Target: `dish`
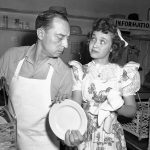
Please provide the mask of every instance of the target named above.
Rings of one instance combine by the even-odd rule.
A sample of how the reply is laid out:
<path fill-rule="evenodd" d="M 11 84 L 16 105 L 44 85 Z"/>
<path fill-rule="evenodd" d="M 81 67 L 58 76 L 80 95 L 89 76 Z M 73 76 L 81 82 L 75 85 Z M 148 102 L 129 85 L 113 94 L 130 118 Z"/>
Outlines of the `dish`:
<path fill-rule="evenodd" d="M 82 31 L 80 26 L 74 26 L 72 25 L 70 29 L 70 33 L 73 34 L 82 34 Z"/>
<path fill-rule="evenodd" d="M 49 113 L 49 123 L 52 130 L 56 136 L 63 140 L 65 139 L 65 134 L 67 130 L 79 130 L 82 135 L 83 135 L 87 128 L 87 118 L 85 113 L 81 106 L 77 103 L 72 100 L 69 99 L 65 99 L 63 102 L 54 104 L 51 109 Z"/>

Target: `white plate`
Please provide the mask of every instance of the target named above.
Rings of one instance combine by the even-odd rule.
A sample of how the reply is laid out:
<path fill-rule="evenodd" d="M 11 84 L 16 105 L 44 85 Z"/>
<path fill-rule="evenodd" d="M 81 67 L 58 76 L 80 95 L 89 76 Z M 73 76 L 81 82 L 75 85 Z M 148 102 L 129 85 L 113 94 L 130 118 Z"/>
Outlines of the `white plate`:
<path fill-rule="evenodd" d="M 64 140 L 66 131 L 69 130 L 79 130 L 82 135 L 83 135 L 87 128 L 87 118 L 85 113 L 81 106 L 76 102 L 75 102 L 72 100 L 67 99 L 60 103 L 58 103 L 53 105 L 49 113 L 49 123 L 52 130 L 55 134 L 58 137 L 63 140 Z"/>

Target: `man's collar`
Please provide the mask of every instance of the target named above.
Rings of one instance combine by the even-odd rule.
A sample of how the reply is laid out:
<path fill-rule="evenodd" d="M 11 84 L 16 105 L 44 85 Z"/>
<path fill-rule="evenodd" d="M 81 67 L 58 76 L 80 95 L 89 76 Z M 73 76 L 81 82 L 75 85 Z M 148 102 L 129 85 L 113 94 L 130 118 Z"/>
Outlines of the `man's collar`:
<path fill-rule="evenodd" d="M 25 56 L 25 59 L 29 62 L 33 64 L 33 62 L 31 58 L 31 56 L 33 52 L 36 48 L 36 45 L 34 43 L 28 50 Z"/>
<path fill-rule="evenodd" d="M 59 68 L 58 65 L 60 61 L 60 58 L 49 58 L 47 62 L 50 66 L 51 64 L 52 66 L 55 70 L 59 72 Z M 36 50 L 36 44 L 33 44 L 28 50 L 25 56 L 25 59 L 29 62 L 33 64 L 33 62 L 31 58 L 31 56 L 34 50 Z"/>

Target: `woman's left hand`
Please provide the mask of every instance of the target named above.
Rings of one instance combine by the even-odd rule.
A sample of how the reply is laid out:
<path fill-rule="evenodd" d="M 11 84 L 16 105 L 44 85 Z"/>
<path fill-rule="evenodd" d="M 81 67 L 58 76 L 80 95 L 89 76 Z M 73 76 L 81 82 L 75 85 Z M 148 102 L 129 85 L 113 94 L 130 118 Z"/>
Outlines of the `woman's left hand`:
<path fill-rule="evenodd" d="M 56 103 L 60 103 L 66 99 L 68 99 L 70 97 L 66 94 L 57 94 L 54 99 L 53 101 L 52 99 L 52 103 L 51 106 L 52 106 Z"/>

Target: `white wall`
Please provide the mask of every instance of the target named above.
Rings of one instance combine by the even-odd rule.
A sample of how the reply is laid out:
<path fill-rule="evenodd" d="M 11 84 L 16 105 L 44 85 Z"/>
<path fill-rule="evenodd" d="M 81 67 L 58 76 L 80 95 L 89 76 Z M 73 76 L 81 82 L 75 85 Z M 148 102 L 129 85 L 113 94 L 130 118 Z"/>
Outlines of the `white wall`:
<path fill-rule="evenodd" d="M 147 15 L 148 9 L 150 6 L 150 0 L 144 0 L 144 2 L 140 0 L 125 0 L 127 1 L 119 0 L 0 0 L 0 7 L 3 8 L 10 8 L 22 10 L 33 11 L 37 12 L 42 11 L 47 9 L 51 6 L 61 6 L 66 7 L 68 14 L 73 15 L 79 16 L 94 17 L 92 18 L 103 17 L 108 16 L 112 14 L 124 14 L 127 18 L 130 13 L 138 13 L 139 15 L 139 19 L 141 20 L 145 20 L 147 19 Z M 83 34 L 87 34 L 91 29 L 92 24 L 92 20 L 91 20 L 71 19 L 71 25 L 80 25 L 83 31 Z"/>
<path fill-rule="evenodd" d="M 124 0 L 126 1 L 120 0 L 0 0 L 0 7 L 3 8 L 9 8 L 22 10 L 39 12 L 47 9 L 51 6 L 61 6 L 66 7 L 68 14 L 73 15 L 79 16 L 94 17 L 94 18 L 107 16 L 111 14 L 123 14 L 127 16 L 131 13 L 138 13 L 139 15 L 139 19 L 142 20 L 147 20 L 147 13 L 148 9 L 150 6 L 150 0 Z M 150 63 L 149 62 L 150 55 L 149 51 L 150 47 L 149 41 L 145 42 L 145 41 L 136 40 L 139 42 L 134 41 L 134 42 L 129 41 L 137 46 L 141 51 L 140 60 L 139 60 L 142 66 L 143 70 L 141 77 L 142 77 L 142 81 L 143 83 L 145 73 L 149 70 Z M 13 32 L 9 35 L 11 36 L 7 35 L 9 37 L 8 40 L 5 34 L 2 30 L 1 33 L 0 40 L 4 44 L 0 46 L 0 52 L 2 52 L 9 47 L 7 45 L 12 46 L 16 45 L 21 42 L 20 41 L 20 35 L 24 34 L 26 34 L 22 32 L 21 34 L 17 32 L 10 31 L 8 32 Z M 91 29 L 93 21 L 94 20 L 80 19 L 74 19 L 70 18 L 71 24 L 72 25 L 78 25 L 81 27 L 82 31 L 83 34 L 87 34 Z M 14 17 L 19 17 L 24 19 L 30 22 L 30 24 L 34 29 L 34 20 L 36 16 L 28 15 L 17 14 L 10 13 L 9 16 Z M 0 16 L 3 15 L 0 11 Z M 6 43 L 5 39 L 7 39 Z"/>
<path fill-rule="evenodd" d="M 146 20 L 147 18 L 147 11 L 150 6 L 150 1 L 148 0 L 124 0 L 0 0 L 0 7 L 4 7 L 18 9 L 39 11 L 47 9 L 50 6 L 62 6 L 66 7 L 69 14 L 80 15 L 86 16 L 99 17 L 111 14 L 123 14 L 127 15 L 131 13 L 139 13 L 139 16 L 141 20 Z"/>

